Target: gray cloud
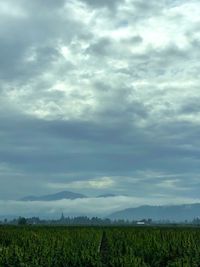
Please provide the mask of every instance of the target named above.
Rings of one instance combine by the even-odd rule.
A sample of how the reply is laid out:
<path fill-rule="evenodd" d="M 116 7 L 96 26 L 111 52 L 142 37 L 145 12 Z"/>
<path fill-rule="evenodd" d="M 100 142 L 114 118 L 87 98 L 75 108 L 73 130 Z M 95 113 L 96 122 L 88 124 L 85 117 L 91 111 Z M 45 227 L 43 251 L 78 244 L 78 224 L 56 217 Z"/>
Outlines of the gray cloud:
<path fill-rule="evenodd" d="M 116 8 L 116 6 L 120 3 L 125 1 L 113 0 L 81 0 L 81 1 L 94 8 L 108 7 L 110 9 Z"/>
<path fill-rule="evenodd" d="M 109 54 L 109 50 L 111 49 L 111 40 L 110 42 L 109 38 L 103 38 L 99 40 L 95 43 L 90 45 L 90 46 L 86 51 L 86 53 L 93 53 L 97 55 L 98 53 L 98 55 L 102 55 L 102 56 L 106 54 Z"/>
<path fill-rule="evenodd" d="M 145 194 L 144 203 L 159 194 L 165 196 L 163 203 L 178 195 L 182 199 L 186 196 L 188 200 L 199 195 L 197 191 L 200 154 L 199 148 L 199 61 L 199 24 L 197 11 L 200 4 L 196 1 L 189 2 L 153 1 L 75 1 L 35 1 L 31 2 L 10 0 L 0 4 L 1 21 L 0 26 L 0 189 L 1 199 L 15 199 L 28 194 L 42 194 L 54 191 L 62 185 L 72 187 L 77 184 L 86 185 L 92 180 L 100 180 L 107 176 L 113 181 L 112 186 L 107 188 L 83 188 L 79 191 L 93 195 L 110 191 L 140 197 Z"/>

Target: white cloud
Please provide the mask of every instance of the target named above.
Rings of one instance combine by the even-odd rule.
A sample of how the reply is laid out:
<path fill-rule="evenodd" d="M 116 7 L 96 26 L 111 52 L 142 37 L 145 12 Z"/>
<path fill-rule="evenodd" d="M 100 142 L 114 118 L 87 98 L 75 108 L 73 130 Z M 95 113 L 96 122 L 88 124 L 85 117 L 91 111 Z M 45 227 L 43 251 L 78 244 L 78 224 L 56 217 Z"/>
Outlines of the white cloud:
<path fill-rule="evenodd" d="M 131 14 L 132 5 L 138 6 L 139 2 L 127 2 L 122 5 L 115 17 L 111 18 L 107 9 L 96 9 L 92 10 L 79 1 L 72 1 L 65 6 L 66 12 L 70 14 L 73 23 L 72 17 L 80 25 L 85 27 L 85 33 L 76 31 L 72 35 L 71 41 L 67 42 L 63 38 L 54 41 L 60 44 L 60 52 L 63 57 L 57 57 L 54 63 L 47 68 L 37 77 L 35 82 L 30 84 L 19 84 L 15 86 L 16 90 L 7 93 L 6 97 L 26 113 L 42 118 L 55 118 L 74 119 L 95 118 L 100 108 L 105 110 L 112 100 L 106 93 L 106 101 L 102 102 L 103 91 L 95 92 L 94 84 L 95 80 L 104 80 L 110 88 L 111 96 L 115 94 L 117 87 L 129 87 L 130 97 L 125 101 L 138 100 L 150 111 L 146 123 L 150 124 L 162 117 L 167 119 L 166 114 L 169 108 L 177 110 L 180 105 L 187 101 L 189 86 L 193 94 L 196 92 L 195 86 L 200 82 L 193 75 L 190 85 L 187 78 L 192 75 L 188 73 L 188 64 L 182 64 L 181 59 L 171 57 L 170 53 L 182 53 L 188 54 L 191 48 L 188 33 L 198 23 L 194 18 L 194 10 L 198 10 L 198 2 L 178 4 L 174 7 L 164 5 L 158 5 L 162 12 L 154 14 L 154 16 L 143 17 L 134 22 L 134 14 Z M 103 38 L 107 38 L 110 42 L 105 57 L 96 53 L 91 54 L 86 52 L 89 47 Z M 48 96 L 51 92 L 50 88 L 57 90 L 62 87 L 64 93 L 63 98 L 48 100 Z M 46 96 L 34 97 L 35 91 L 41 91 L 40 82 L 49 84 Z M 142 37 L 142 42 L 136 44 L 131 41 L 134 35 Z M 69 73 L 65 72 L 60 73 L 60 69 L 67 69 L 69 61 L 73 66 Z M 126 27 L 117 26 L 125 17 L 128 22 Z M 138 119 L 138 125 L 144 125 L 144 119 Z M 193 121 L 192 116 L 188 116 L 186 120 Z M 149 8 L 158 8 L 153 3 Z M 165 60 L 170 62 L 165 67 Z M 160 78 L 159 71 L 164 72 Z M 177 50 L 169 49 L 174 46 Z M 179 117 L 181 121 L 186 117 Z M 63 26 L 63 35 L 66 30 Z M 195 62 L 189 59 L 192 65 Z M 123 68 L 127 73 L 122 73 Z M 132 77 L 131 72 L 136 72 Z M 146 82 L 146 87 L 141 83 Z M 181 74 L 178 78 L 178 70 Z M 163 88 L 166 83 L 167 89 Z M 159 94 L 162 89 L 163 95 Z M 177 95 L 180 100 L 177 102 Z M 164 54 L 168 52 L 169 56 Z"/>
<path fill-rule="evenodd" d="M 71 189 L 106 189 L 110 188 L 114 186 L 115 182 L 111 177 L 101 177 L 103 178 L 94 179 L 83 181 L 75 181 L 68 183 L 49 183 L 48 186 L 49 188 L 58 189 L 68 188 Z"/>
<path fill-rule="evenodd" d="M 173 202 L 170 198 L 171 196 L 158 195 L 151 199 L 143 197 L 129 197 L 121 196 L 105 198 L 93 198 L 70 200 L 62 200 L 51 202 L 43 202 L 39 201 L 33 202 L 9 201 L 0 201 L 0 215 L 7 216 L 40 216 L 41 218 L 48 217 L 52 218 L 55 217 L 59 217 L 62 212 L 67 216 L 76 216 L 80 215 L 95 216 L 107 216 L 113 212 L 121 210 L 126 208 L 130 208 L 148 204 L 148 205 L 179 204 L 185 204 L 196 203 L 200 201 L 199 199 L 192 198 L 174 197 Z"/>
<path fill-rule="evenodd" d="M 178 191 L 187 191 L 190 189 L 187 187 L 183 187 L 181 183 L 181 180 L 179 179 L 169 179 L 165 180 L 157 184 L 156 186 L 164 189 L 165 190 L 169 190 L 167 189 Z"/>

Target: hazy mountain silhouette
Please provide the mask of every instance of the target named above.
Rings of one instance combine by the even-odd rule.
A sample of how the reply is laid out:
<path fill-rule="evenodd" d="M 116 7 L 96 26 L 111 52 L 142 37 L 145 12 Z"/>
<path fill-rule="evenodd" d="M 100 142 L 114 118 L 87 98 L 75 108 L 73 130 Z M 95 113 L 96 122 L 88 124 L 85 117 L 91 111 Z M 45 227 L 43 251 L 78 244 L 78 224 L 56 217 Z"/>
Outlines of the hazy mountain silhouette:
<path fill-rule="evenodd" d="M 88 197 L 82 194 L 72 192 L 68 191 L 63 191 L 61 192 L 57 192 L 59 193 L 45 195 L 39 196 L 27 196 L 19 200 L 24 201 L 53 201 L 65 199 L 75 199 L 82 198 L 86 198 Z"/>
<path fill-rule="evenodd" d="M 52 201 L 64 199 L 73 199 L 84 198 L 88 198 L 88 196 L 79 193 L 75 193 L 70 191 L 63 191 L 61 192 L 57 192 L 59 193 L 45 195 L 39 196 L 29 195 L 31 196 L 26 196 L 20 199 L 20 201 Z M 111 194 L 104 194 L 96 196 L 96 198 L 101 198 L 114 197 L 117 195 Z"/>
<path fill-rule="evenodd" d="M 111 219 L 115 219 L 134 220 L 139 220 L 146 219 L 150 218 L 157 221 L 159 220 L 163 220 L 180 221 L 191 220 L 197 217 L 200 217 L 200 206 L 199 202 L 194 204 L 175 205 L 165 206 L 149 206 L 147 205 L 134 208 L 130 208 L 115 212 L 108 216 Z"/>

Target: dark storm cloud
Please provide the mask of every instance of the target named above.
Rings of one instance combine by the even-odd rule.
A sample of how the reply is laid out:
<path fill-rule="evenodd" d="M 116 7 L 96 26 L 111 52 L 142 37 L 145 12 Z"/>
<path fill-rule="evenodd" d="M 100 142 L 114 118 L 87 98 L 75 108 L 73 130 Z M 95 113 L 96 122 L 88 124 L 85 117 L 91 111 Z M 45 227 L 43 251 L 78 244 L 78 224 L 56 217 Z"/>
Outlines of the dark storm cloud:
<path fill-rule="evenodd" d="M 2 188 L 10 188 L 10 198 L 14 198 L 19 197 L 25 194 L 14 193 L 15 187 L 24 190 L 29 190 L 30 182 L 34 191 L 38 187 L 38 192 L 45 193 L 45 184 L 50 181 L 54 183 L 78 180 L 86 180 L 96 177 L 109 174 L 115 177 L 116 174 L 125 175 L 134 175 L 134 170 L 143 169 L 154 169 L 158 171 L 169 170 L 175 174 L 179 174 L 191 168 L 198 174 L 200 151 L 177 146 L 177 141 L 170 142 L 170 133 L 173 136 L 179 134 L 178 127 L 184 132 L 188 127 L 188 125 L 178 125 L 176 132 L 174 125 L 165 132 L 166 136 L 162 136 L 160 131 L 151 132 L 150 136 L 128 126 L 122 124 L 115 128 L 114 125 L 107 126 L 73 121 L 69 122 L 61 122 L 55 121 L 47 122 L 30 118 L 18 118 L 3 122 L 0 133 L 3 144 L 0 149 L 1 161 L 7 164 L 11 169 L 9 173 L 2 176 L 9 182 L 11 180 L 13 184 L 18 183 L 12 190 L 4 180 L 0 180 Z M 140 190 L 144 191 L 149 182 L 142 182 L 142 178 L 133 188 L 122 177 L 120 180 L 125 182 L 121 188 L 136 196 Z M 189 137 L 195 139 L 198 135 L 197 131 L 196 136 L 192 130 L 182 138 L 183 145 Z M 188 176 L 181 179 L 182 186 L 187 182 Z M 152 173 L 151 183 L 157 184 Z M 152 133 L 156 138 L 152 139 Z M 23 182 L 23 186 L 19 185 Z"/>
<path fill-rule="evenodd" d="M 158 130 L 148 132 L 141 131 L 127 123 L 116 124 L 111 125 L 87 122 L 75 121 L 45 121 L 36 119 L 29 117 L 17 117 L 13 116 L 4 120 L 1 116 L 1 139 L 3 143 L 0 150 L 0 158 L 2 162 L 6 162 L 14 166 L 18 169 L 25 169 L 32 173 L 36 173 L 45 172 L 48 180 L 48 173 L 61 171 L 78 172 L 113 172 L 130 171 L 136 168 L 141 168 L 145 165 L 146 168 L 154 168 L 158 165 L 161 169 L 171 165 L 171 169 L 179 171 L 187 166 L 181 166 L 182 162 L 187 162 L 191 165 L 191 160 L 195 159 L 199 160 L 200 152 L 188 149 L 177 145 L 177 141 L 170 140 L 170 136 L 178 134 L 180 128 L 186 134 L 181 138 L 184 145 L 188 137 L 195 139 L 198 135 L 198 131 L 194 135 L 194 129 L 187 134 L 188 124 L 175 126 L 165 129 L 165 135 Z M 157 139 L 151 139 L 153 135 L 157 135 Z M 194 162 L 193 166 L 197 166 L 198 162 Z"/>

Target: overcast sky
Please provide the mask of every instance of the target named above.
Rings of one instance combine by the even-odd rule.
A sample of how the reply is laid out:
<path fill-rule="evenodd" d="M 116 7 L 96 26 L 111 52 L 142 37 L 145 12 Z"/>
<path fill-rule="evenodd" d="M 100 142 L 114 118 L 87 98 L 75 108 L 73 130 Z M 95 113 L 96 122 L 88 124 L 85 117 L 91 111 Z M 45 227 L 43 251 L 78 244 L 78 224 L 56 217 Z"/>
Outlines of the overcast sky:
<path fill-rule="evenodd" d="M 82 193 L 91 196 L 107 193 L 128 196 L 127 201 L 117 198 L 110 200 L 111 205 L 130 204 L 197 202 L 200 197 L 200 33 L 200 4 L 199 0 L 57 0 L 0 0 L 0 188 L 0 199 L 5 203 L 30 194 L 38 195 L 67 190 Z"/>

